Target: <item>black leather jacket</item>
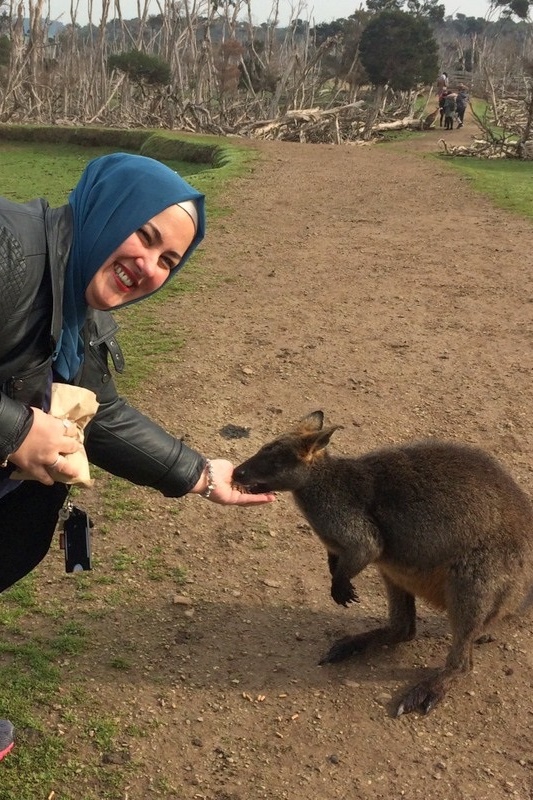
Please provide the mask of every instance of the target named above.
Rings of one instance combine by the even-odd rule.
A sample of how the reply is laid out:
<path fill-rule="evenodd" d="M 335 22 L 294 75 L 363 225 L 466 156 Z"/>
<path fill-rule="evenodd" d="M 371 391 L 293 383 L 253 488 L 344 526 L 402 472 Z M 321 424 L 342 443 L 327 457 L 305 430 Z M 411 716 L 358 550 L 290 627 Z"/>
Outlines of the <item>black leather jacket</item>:
<path fill-rule="evenodd" d="M 35 200 L 25 204 L 16 204 L 0 197 L 0 463 L 13 450 L 27 417 L 27 406 L 43 407 L 51 379 L 60 380 L 53 372 L 52 355 L 61 330 L 64 274 L 72 239 L 72 219 L 69 205 L 54 210 L 43 200 Z M 85 360 L 74 383 L 94 391 L 100 404 L 98 411 L 86 430 L 85 445 L 89 459 L 93 464 L 137 484 L 153 487 L 168 497 L 183 496 L 198 482 L 205 464 L 205 458 L 165 431 L 118 396 L 109 368 L 109 356 L 117 372 L 123 370 L 123 357 L 115 337 L 118 327 L 109 312 L 90 310 L 83 333 L 85 344 Z M 8 475 L 9 468 L 0 469 L 0 481 Z"/>

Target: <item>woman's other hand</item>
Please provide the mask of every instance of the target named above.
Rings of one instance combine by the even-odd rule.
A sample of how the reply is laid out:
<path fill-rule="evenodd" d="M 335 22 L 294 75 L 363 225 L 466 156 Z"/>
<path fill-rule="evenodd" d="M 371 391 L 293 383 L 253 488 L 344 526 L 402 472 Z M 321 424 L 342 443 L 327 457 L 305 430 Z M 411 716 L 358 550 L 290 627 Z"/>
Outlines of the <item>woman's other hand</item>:
<path fill-rule="evenodd" d="M 46 485 L 51 485 L 55 482 L 48 471 L 52 468 L 68 479 L 76 478 L 78 469 L 70 464 L 64 456 L 78 451 L 81 446 L 76 437 L 77 433 L 76 425 L 50 415 L 37 408 L 33 408 L 34 415 L 33 422 L 29 432 L 20 447 L 9 456 L 9 462 L 16 465 L 19 469 L 29 474 L 35 479 Z"/>

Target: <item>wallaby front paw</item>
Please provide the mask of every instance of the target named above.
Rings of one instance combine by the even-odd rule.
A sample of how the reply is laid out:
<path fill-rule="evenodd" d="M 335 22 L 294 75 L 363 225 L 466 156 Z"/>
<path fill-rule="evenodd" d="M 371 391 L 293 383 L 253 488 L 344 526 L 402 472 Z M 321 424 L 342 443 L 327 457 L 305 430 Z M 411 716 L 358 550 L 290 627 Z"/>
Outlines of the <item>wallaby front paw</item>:
<path fill-rule="evenodd" d="M 359 602 L 359 598 L 355 589 L 350 581 L 336 582 L 338 581 L 332 581 L 331 592 L 331 596 L 336 603 L 345 607 L 354 602 Z"/>
<path fill-rule="evenodd" d="M 441 702 L 445 695 L 445 691 L 443 687 L 439 682 L 429 681 L 424 681 L 412 687 L 399 704 L 396 713 L 396 717 L 419 710 L 424 715 L 429 713 Z"/>

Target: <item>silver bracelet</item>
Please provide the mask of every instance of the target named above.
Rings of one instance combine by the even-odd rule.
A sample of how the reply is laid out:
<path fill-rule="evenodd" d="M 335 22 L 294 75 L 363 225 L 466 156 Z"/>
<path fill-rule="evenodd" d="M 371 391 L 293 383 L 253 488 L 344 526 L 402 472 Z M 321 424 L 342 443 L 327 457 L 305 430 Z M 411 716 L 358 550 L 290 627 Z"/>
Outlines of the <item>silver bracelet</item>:
<path fill-rule="evenodd" d="M 210 459 L 207 459 L 205 469 L 207 469 L 207 476 L 208 484 L 205 490 L 199 494 L 203 497 L 209 499 L 213 491 L 216 487 L 214 481 L 214 477 L 212 463 Z"/>

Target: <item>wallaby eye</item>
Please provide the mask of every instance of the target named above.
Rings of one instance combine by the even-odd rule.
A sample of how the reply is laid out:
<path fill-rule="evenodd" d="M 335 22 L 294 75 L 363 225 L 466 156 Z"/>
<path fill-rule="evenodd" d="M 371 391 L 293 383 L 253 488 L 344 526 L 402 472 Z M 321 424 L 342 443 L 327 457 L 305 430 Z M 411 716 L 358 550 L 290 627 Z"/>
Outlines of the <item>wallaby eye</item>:
<path fill-rule="evenodd" d="M 269 463 L 274 463 L 276 456 L 277 449 L 274 445 L 270 444 L 263 447 L 260 451 L 261 456 L 263 460 Z"/>
<path fill-rule="evenodd" d="M 265 445 L 261 448 L 261 452 L 266 455 L 267 455 L 275 451 L 276 445 L 275 443 L 270 443 L 266 445 Z"/>

